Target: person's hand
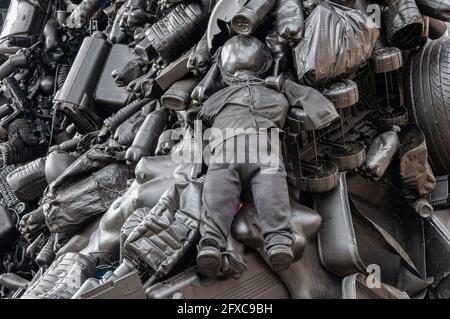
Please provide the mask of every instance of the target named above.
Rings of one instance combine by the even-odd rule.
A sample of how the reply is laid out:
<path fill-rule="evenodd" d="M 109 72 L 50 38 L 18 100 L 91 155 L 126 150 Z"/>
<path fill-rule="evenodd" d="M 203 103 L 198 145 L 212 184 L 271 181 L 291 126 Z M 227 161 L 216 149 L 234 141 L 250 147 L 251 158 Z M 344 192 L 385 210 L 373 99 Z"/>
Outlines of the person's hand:
<path fill-rule="evenodd" d="M 37 237 L 46 227 L 45 216 L 41 207 L 33 211 L 24 215 L 21 220 L 19 224 L 19 230 L 23 238 L 29 242 L 33 242 Z"/>
<path fill-rule="evenodd" d="M 189 57 L 187 66 L 190 71 L 196 76 L 200 74 L 202 74 L 206 72 L 210 64 L 210 56 L 205 54 L 200 54 L 202 53 L 198 51 L 194 51 L 192 55 Z"/>
<path fill-rule="evenodd" d="M 279 1 L 276 13 L 276 32 L 278 36 L 279 42 L 282 44 L 287 44 L 291 46 L 294 46 L 302 39 L 304 31 L 304 20 L 303 5 L 301 1 L 297 0 L 279 0 Z"/>
<path fill-rule="evenodd" d="M 280 23 L 277 27 L 277 33 L 280 43 L 289 45 L 290 46 L 294 46 L 302 39 L 303 35 L 303 23 L 299 23 L 295 21 L 286 21 L 282 23 Z"/>
<path fill-rule="evenodd" d="M 194 105 L 201 105 L 207 98 L 206 94 L 206 90 L 205 88 L 201 86 L 196 86 L 198 87 L 195 87 L 191 95 L 192 101 Z"/>

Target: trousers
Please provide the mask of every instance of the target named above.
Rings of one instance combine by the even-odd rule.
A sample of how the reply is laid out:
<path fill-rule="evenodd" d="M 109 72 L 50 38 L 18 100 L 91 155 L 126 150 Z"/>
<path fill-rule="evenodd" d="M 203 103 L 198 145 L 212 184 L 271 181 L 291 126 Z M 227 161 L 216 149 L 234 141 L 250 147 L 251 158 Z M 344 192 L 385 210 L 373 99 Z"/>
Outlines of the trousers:
<path fill-rule="evenodd" d="M 257 151 L 255 144 L 247 141 L 242 145 L 243 149 L 235 147 L 234 152 L 230 152 L 230 147 L 226 147 L 227 143 L 222 143 L 214 149 L 206 176 L 202 197 L 204 208 L 200 226 L 200 230 L 202 237 L 200 245 L 204 240 L 212 239 L 217 242 L 221 250 L 226 250 L 226 243 L 234 216 L 241 202 L 241 194 L 245 188 L 250 191 L 257 211 L 266 250 L 274 245 L 281 244 L 290 246 L 294 239 L 290 225 L 291 211 L 286 176 L 287 176 L 282 157 L 279 153 L 275 153 L 277 159 L 269 163 L 259 158 L 254 161 L 237 162 L 230 160 L 232 153 L 245 154 L 247 159 Z M 236 142 L 235 146 L 245 137 L 241 135 L 233 137 Z M 220 156 L 223 161 L 214 161 Z M 222 157 L 224 150 L 228 155 Z"/>

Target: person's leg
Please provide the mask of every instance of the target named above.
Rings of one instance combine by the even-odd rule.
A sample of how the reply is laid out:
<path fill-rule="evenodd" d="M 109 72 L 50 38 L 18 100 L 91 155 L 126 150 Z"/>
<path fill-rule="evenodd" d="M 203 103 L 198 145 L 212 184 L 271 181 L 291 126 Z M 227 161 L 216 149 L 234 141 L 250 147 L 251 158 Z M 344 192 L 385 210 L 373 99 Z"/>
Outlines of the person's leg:
<path fill-rule="evenodd" d="M 228 236 L 233 218 L 240 201 L 241 187 L 240 177 L 232 165 L 224 164 L 212 164 L 207 171 L 203 193 L 204 214 L 201 223 L 202 225 L 201 230 L 202 240 L 208 238 L 216 240 L 221 249 L 226 249 L 226 239 Z"/>
<path fill-rule="evenodd" d="M 291 248 L 294 238 L 290 225 L 291 213 L 288 190 L 284 166 L 281 161 L 279 167 L 272 167 L 268 169 L 264 165 L 255 170 L 251 178 L 250 184 L 254 202 L 260 221 L 262 233 L 264 240 L 265 248 L 268 253 L 272 266 L 276 270 L 287 269 L 294 258 Z"/>
<path fill-rule="evenodd" d="M 283 244 L 288 245 L 292 244 L 293 237 L 290 224 L 291 214 L 291 210 L 289 200 L 289 196 L 286 178 L 286 173 L 281 168 L 272 174 L 261 174 L 261 170 L 255 173 L 251 181 L 251 191 L 261 224 L 262 234 L 265 240 L 265 246 L 268 247 L 275 244 Z"/>
<path fill-rule="evenodd" d="M 199 252 L 197 258 L 197 263 L 200 273 L 206 276 L 215 276 L 221 267 L 220 252 L 226 249 L 227 239 L 235 213 L 240 201 L 241 187 L 240 177 L 233 165 L 227 164 L 211 164 L 207 171 L 203 193 L 203 199 L 204 209 L 200 225 L 201 239 L 199 246 Z"/>

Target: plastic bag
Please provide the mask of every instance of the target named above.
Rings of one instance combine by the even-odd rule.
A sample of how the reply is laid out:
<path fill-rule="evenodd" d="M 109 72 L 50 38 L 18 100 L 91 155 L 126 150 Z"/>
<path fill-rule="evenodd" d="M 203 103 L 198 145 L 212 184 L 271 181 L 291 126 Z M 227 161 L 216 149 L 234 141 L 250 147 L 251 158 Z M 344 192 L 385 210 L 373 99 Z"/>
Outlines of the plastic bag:
<path fill-rule="evenodd" d="M 360 11 L 352 9 L 336 4 L 319 1 L 318 5 L 311 13 L 306 21 L 306 28 L 304 38 L 297 46 L 294 50 L 295 57 L 294 58 L 299 79 L 303 79 L 310 84 L 320 85 L 349 74 L 355 71 L 370 57 L 379 34 L 378 28 L 374 22 Z"/>
<path fill-rule="evenodd" d="M 61 233 L 72 233 L 80 229 L 85 226 L 84 222 L 89 221 L 94 217 L 105 212 L 113 202 L 127 186 L 127 180 L 132 177 L 132 172 L 129 167 L 124 164 L 111 164 L 95 172 L 76 179 L 69 179 L 62 184 L 60 188 L 55 189 L 45 194 L 43 201 L 43 207 L 47 225 L 52 232 Z"/>
<path fill-rule="evenodd" d="M 68 167 L 61 176 L 48 186 L 44 194 L 42 203 L 47 225 L 50 231 L 57 233 L 66 233 L 70 234 L 81 229 L 89 221 L 94 217 L 105 212 L 119 195 L 119 193 L 125 190 L 127 185 L 127 180 L 133 177 L 133 169 L 118 159 L 123 149 L 115 140 L 110 140 L 106 143 L 94 146 Z"/>

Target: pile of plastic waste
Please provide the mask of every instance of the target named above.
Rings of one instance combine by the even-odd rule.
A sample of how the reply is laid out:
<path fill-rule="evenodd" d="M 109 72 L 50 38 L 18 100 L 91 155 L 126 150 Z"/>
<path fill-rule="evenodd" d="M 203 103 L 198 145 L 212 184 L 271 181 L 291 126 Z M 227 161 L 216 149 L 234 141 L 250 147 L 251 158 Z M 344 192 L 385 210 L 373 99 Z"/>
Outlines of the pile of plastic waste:
<path fill-rule="evenodd" d="M 450 298 L 450 201 L 449 197 L 450 151 L 450 39 L 446 37 L 450 2 L 426 0 L 77 0 L 12 0 L 1 4 L 0 64 L 0 298 L 189 298 Z M 275 129 L 280 142 L 275 173 L 265 173 L 263 163 L 223 165 L 214 161 L 229 141 L 261 134 L 262 129 Z M 251 142 L 243 146 L 250 154 L 256 145 Z"/>

